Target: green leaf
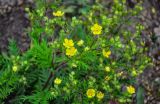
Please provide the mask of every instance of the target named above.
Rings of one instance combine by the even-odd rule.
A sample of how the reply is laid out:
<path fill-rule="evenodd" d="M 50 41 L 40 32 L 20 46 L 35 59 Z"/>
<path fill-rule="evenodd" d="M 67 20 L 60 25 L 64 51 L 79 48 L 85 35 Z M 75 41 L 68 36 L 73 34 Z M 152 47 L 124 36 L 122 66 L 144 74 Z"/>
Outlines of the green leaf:
<path fill-rule="evenodd" d="M 143 87 L 139 86 L 138 89 L 136 96 L 137 94 L 136 98 L 137 102 L 136 104 L 144 104 L 144 91 Z"/>
<path fill-rule="evenodd" d="M 46 42 L 45 41 L 41 41 L 43 42 L 39 44 L 40 43 L 35 42 L 32 49 L 28 52 L 30 53 L 28 53 L 31 58 L 33 58 L 34 62 L 38 64 L 37 65 L 41 68 L 49 68 L 52 64 L 52 60 L 53 56 L 52 53 L 52 49 L 49 47 L 48 46 Z"/>
<path fill-rule="evenodd" d="M 10 55 L 15 55 L 16 57 L 19 53 L 19 47 L 18 49 L 17 44 L 15 40 L 11 39 L 10 41 L 9 39 L 9 48 L 8 46 Z"/>

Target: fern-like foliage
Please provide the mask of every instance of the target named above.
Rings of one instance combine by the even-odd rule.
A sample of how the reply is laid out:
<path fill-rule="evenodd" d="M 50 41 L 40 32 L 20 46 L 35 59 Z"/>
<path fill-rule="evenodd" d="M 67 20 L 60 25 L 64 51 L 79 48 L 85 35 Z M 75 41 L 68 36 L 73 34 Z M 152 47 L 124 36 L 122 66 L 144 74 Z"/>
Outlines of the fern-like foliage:
<path fill-rule="evenodd" d="M 34 95 L 29 96 L 25 96 L 22 98 L 25 102 L 29 102 L 33 104 L 49 104 L 49 100 L 51 100 L 53 96 L 51 93 L 52 92 L 46 91 L 38 91 L 33 94 Z"/>
<path fill-rule="evenodd" d="M 9 41 L 9 45 L 8 50 L 9 48 L 9 54 L 11 55 L 15 55 L 15 56 L 19 54 L 19 47 L 18 49 L 17 44 L 15 40 L 11 39 Z"/>
<path fill-rule="evenodd" d="M 0 85 L 0 100 L 2 100 L 6 98 L 8 95 L 9 97 L 9 94 L 13 92 L 16 87 L 18 83 L 19 77 L 17 76 L 9 70 L 5 69 L 7 70 L 1 71 L 0 72 L 0 82 L 1 80 Z"/>
<path fill-rule="evenodd" d="M 32 49 L 28 51 L 28 55 L 31 59 L 33 61 L 41 68 L 47 68 L 51 66 L 52 64 L 52 49 L 48 47 L 47 43 L 45 42 L 47 41 L 43 41 L 39 44 L 38 42 L 34 42 L 34 44 L 32 48 L 30 48 Z"/>

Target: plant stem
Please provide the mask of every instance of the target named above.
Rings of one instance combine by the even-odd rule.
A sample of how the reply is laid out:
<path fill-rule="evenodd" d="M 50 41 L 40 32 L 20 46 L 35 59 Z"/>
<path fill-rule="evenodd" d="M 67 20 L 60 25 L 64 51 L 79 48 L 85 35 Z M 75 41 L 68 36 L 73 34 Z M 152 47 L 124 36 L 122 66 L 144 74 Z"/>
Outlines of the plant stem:
<path fill-rule="evenodd" d="M 54 76 L 56 72 L 58 72 L 62 67 L 66 66 L 67 62 L 63 62 L 55 68 L 55 73 L 53 71 L 51 71 L 49 76 L 45 84 L 44 85 L 43 89 L 41 90 L 45 90 L 49 84 L 50 81 Z"/>

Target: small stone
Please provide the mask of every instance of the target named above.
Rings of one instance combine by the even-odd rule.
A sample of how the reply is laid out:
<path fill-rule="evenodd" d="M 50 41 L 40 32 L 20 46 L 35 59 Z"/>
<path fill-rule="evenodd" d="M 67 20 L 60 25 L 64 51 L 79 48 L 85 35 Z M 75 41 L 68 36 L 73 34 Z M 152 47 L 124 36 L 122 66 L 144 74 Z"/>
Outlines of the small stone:
<path fill-rule="evenodd" d="M 156 27 L 158 28 L 154 28 L 154 32 L 156 36 L 160 36 L 160 27 Z"/>
<path fill-rule="evenodd" d="M 10 12 L 12 9 L 10 6 L 7 8 L 7 12 Z"/>
<path fill-rule="evenodd" d="M 22 0 L 18 0 L 17 3 L 19 6 L 23 4 L 25 2 Z"/>
<path fill-rule="evenodd" d="M 160 83 L 160 77 L 158 78 L 157 79 L 156 77 L 155 82 Z"/>
<path fill-rule="evenodd" d="M 145 98 L 144 103 L 147 104 L 147 100 Z"/>
<path fill-rule="evenodd" d="M 159 104 L 160 104 L 160 100 L 159 102 L 156 103 Z"/>
<path fill-rule="evenodd" d="M 33 3 L 33 0 L 27 0 L 28 3 Z"/>

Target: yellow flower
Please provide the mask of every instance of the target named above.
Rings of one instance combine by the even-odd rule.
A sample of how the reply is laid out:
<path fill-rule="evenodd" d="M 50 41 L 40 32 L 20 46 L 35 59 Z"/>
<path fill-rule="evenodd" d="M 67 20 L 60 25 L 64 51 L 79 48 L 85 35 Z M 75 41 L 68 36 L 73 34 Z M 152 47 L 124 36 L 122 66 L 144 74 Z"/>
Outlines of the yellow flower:
<path fill-rule="evenodd" d="M 127 90 L 130 94 L 134 94 L 135 92 L 135 88 L 132 86 L 127 86 Z"/>
<path fill-rule="evenodd" d="M 81 46 L 85 43 L 83 42 L 85 41 L 82 40 L 78 41 L 77 45 L 80 46 Z"/>
<path fill-rule="evenodd" d="M 93 89 L 88 89 L 86 93 L 88 98 L 93 98 L 95 96 L 95 92 L 97 92 Z"/>
<path fill-rule="evenodd" d="M 87 51 L 90 49 L 89 47 L 85 47 L 84 50 Z"/>
<path fill-rule="evenodd" d="M 54 83 L 58 85 L 61 84 L 62 80 L 60 78 L 56 78 L 54 81 Z"/>
<path fill-rule="evenodd" d="M 57 12 L 53 12 L 53 15 L 59 17 L 64 15 L 64 12 L 60 11 L 55 11 Z"/>
<path fill-rule="evenodd" d="M 110 72 L 110 67 L 106 66 L 105 69 L 106 72 Z"/>
<path fill-rule="evenodd" d="M 136 70 L 133 70 L 132 73 L 133 76 L 137 76 L 137 74 Z"/>
<path fill-rule="evenodd" d="M 102 26 L 98 25 L 99 24 L 94 24 L 91 28 L 92 33 L 95 35 L 100 35 L 102 31 Z"/>
<path fill-rule="evenodd" d="M 107 51 L 107 53 L 103 48 L 102 54 L 103 52 L 103 56 L 107 58 L 111 55 L 111 51 Z"/>
<path fill-rule="evenodd" d="M 105 78 L 106 81 L 109 81 L 110 79 L 109 75 L 108 77 L 107 75 Z"/>
<path fill-rule="evenodd" d="M 78 66 L 74 63 L 71 64 L 73 68 L 76 68 Z"/>
<path fill-rule="evenodd" d="M 15 64 L 12 68 L 13 71 L 16 72 L 17 72 L 18 68 L 17 64 L 16 66 Z"/>
<path fill-rule="evenodd" d="M 67 48 L 73 47 L 74 45 L 73 40 L 71 39 L 66 39 L 68 38 L 64 39 L 63 45 Z"/>
<path fill-rule="evenodd" d="M 97 92 L 97 97 L 99 100 L 104 98 L 104 93 L 103 93 L 100 91 Z"/>
<path fill-rule="evenodd" d="M 77 53 L 77 49 L 74 47 L 70 47 L 72 48 L 67 48 L 66 51 L 66 55 L 69 56 L 73 56 Z"/>
<path fill-rule="evenodd" d="M 119 76 L 119 77 L 123 75 L 125 73 L 122 71 L 118 73 L 117 76 Z"/>

